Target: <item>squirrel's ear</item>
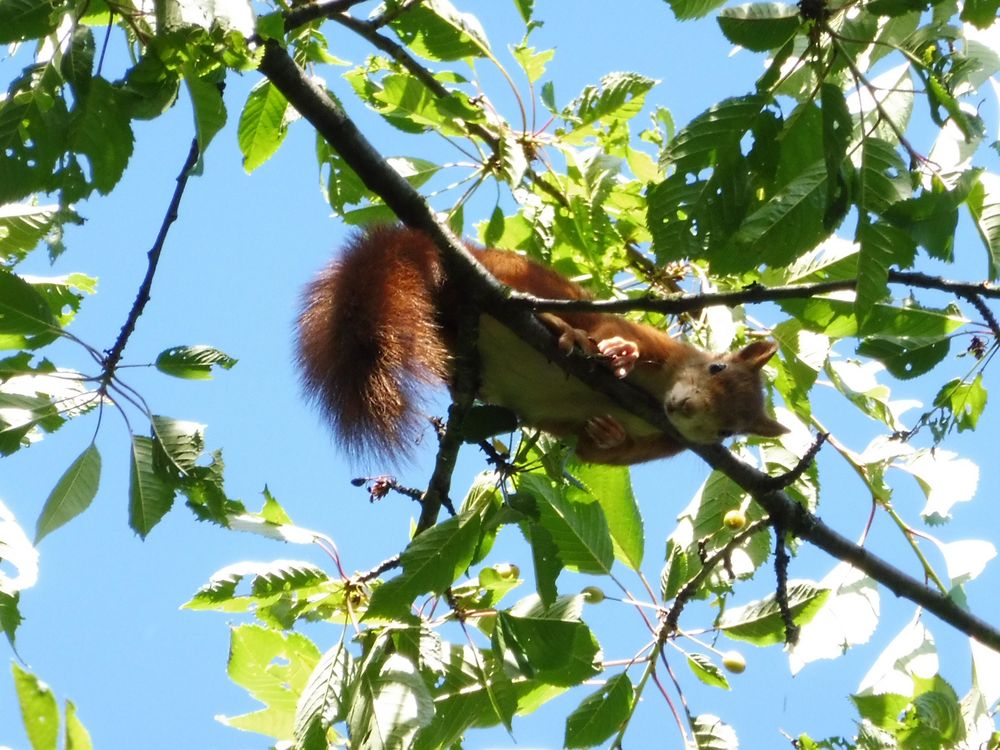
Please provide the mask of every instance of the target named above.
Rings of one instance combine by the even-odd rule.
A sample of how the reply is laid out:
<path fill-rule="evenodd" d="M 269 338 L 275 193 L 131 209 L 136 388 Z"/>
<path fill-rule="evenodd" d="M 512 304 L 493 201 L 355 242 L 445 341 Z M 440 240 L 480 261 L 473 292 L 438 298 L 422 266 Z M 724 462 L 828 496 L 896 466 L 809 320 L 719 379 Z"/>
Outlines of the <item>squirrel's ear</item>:
<path fill-rule="evenodd" d="M 747 345 L 736 354 L 736 358 L 746 363 L 755 369 L 761 369 L 779 348 L 777 342 L 768 340 L 769 341 L 757 341 Z"/>
<path fill-rule="evenodd" d="M 776 420 L 762 413 L 757 419 L 753 425 L 748 428 L 749 433 L 766 437 L 778 437 L 790 431 L 789 429 Z"/>

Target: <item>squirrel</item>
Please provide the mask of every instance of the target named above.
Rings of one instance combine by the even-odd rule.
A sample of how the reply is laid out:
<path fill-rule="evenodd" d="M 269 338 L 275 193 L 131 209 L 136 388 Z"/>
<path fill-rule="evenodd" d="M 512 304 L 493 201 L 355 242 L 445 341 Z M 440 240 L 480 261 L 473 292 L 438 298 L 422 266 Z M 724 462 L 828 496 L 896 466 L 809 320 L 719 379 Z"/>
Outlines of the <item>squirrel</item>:
<path fill-rule="evenodd" d="M 337 442 L 354 458 L 405 458 L 421 425 L 420 398 L 428 385 L 450 381 L 460 290 L 449 284 L 437 247 L 426 234 L 397 225 L 372 226 L 354 235 L 340 255 L 307 286 L 298 323 L 298 361 L 307 393 L 316 401 L 332 425 Z M 611 314 L 592 312 L 562 312 L 538 316 L 558 337 L 563 350 L 578 345 L 604 361 L 618 377 L 630 380 L 662 402 L 668 419 L 688 442 L 711 445 L 739 432 L 775 437 L 788 430 L 765 412 L 760 370 L 778 348 L 774 341 L 756 341 L 733 353 L 713 354 L 677 340 L 657 328 Z M 479 399 L 515 411 L 523 424 L 562 437 L 576 436 L 576 454 L 584 461 L 607 464 L 631 464 L 673 455 L 684 449 L 684 445 L 621 408 L 544 357 L 493 318 L 484 314 L 479 323 Z M 517 253 L 469 246 L 469 250 L 487 270 L 506 286 L 542 298 L 576 300 L 591 299 L 583 288 L 558 273 Z"/>

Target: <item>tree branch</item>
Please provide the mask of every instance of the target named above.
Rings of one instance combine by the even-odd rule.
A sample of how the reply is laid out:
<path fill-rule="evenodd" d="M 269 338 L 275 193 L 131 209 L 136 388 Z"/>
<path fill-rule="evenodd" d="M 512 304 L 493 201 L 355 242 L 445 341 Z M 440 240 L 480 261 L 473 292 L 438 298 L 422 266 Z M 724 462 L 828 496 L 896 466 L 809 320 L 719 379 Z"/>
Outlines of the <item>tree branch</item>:
<path fill-rule="evenodd" d="M 477 304 L 531 345 L 574 376 L 669 435 L 679 437 L 656 398 L 628 382 L 618 380 L 609 370 L 579 356 L 562 356 L 554 338 L 523 305 L 508 304 L 504 288 L 477 263 L 446 227 L 437 222 L 433 212 L 413 187 L 386 163 L 338 105 L 309 79 L 277 43 L 268 40 L 260 69 L 302 115 L 306 118 L 354 170 L 369 189 L 377 193 L 407 226 L 426 232 L 440 249 L 447 273 L 470 292 L 470 304 Z M 844 560 L 895 592 L 920 605 L 954 627 L 996 650 L 1000 650 L 1000 631 L 961 608 L 957 604 L 834 531 L 781 490 L 774 490 L 771 477 L 741 462 L 720 445 L 694 445 L 681 441 L 715 469 L 721 471 L 754 497 L 773 518 L 781 519 L 788 531 L 810 541 L 839 560 Z M 913 279 L 923 278 L 923 274 L 906 274 Z"/>
<path fill-rule="evenodd" d="M 192 142 L 185 162 L 176 180 L 177 184 L 153 246 L 148 252 L 147 270 L 129 314 L 115 342 L 103 359 L 102 390 L 106 390 L 110 385 L 127 343 L 151 296 L 152 284 L 169 228 L 178 216 L 178 208 L 190 174 L 199 159 L 199 147 L 196 137 Z"/>

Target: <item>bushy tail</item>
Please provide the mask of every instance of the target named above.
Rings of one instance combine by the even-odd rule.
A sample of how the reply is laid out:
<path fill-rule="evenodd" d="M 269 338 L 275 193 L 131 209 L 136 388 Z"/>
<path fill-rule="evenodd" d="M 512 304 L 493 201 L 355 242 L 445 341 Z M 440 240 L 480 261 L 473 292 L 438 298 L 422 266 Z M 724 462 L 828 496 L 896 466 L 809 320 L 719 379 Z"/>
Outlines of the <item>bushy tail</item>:
<path fill-rule="evenodd" d="M 299 320 L 298 359 L 306 389 L 330 421 L 339 444 L 357 461 L 370 460 L 373 456 L 392 459 L 406 458 L 420 425 L 421 386 L 444 380 L 449 372 L 449 353 L 441 337 L 437 301 L 444 278 L 437 250 L 424 235 L 399 227 L 389 226 L 369 229 L 355 236 L 339 256 L 307 287 Z"/>

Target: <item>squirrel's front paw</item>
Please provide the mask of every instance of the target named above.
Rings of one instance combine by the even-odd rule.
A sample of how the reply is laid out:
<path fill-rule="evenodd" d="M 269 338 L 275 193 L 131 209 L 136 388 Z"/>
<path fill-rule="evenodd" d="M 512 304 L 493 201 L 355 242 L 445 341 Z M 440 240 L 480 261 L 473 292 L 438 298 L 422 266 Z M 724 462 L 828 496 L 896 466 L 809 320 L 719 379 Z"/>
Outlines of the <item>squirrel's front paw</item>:
<path fill-rule="evenodd" d="M 552 313 L 538 313 L 538 319 L 558 337 L 558 346 L 563 353 L 570 354 L 576 347 L 587 354 L 595 353 L 595 346 L 594 341 L 590 339 L 586 331 L 574 327 L 561 318 Z"/>
<path fill-rule="evenodd" d="M 620 422 L 610 415 L 591 418 L 585 424 L 584 429 L 587 435 L 597 448 L 604 450 L 611 449 L 621 445 L 627 440 L 627 434 Z"/>
<path fill-rule="evenodd" d="M 638 346 L 635 342 L 627 340 L 621 337 L 616 336 L 599 341 L 597 345 L 599 353 L 608 359 L 611 369 L 618 378 L 624 378 L 630 373 L 639 358 L 639 351 Z"/>

